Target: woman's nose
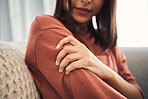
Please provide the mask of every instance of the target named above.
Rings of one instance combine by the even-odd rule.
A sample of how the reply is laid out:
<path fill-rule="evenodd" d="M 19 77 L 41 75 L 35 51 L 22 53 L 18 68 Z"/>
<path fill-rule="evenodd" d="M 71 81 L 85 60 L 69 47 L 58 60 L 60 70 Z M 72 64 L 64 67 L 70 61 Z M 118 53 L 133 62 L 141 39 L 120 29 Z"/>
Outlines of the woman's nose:
<path fill-rule="evenodd" d="M 81 2 L 83 2 L 85 4 L 90 4 L 92 0 L 81 0 Z"/>

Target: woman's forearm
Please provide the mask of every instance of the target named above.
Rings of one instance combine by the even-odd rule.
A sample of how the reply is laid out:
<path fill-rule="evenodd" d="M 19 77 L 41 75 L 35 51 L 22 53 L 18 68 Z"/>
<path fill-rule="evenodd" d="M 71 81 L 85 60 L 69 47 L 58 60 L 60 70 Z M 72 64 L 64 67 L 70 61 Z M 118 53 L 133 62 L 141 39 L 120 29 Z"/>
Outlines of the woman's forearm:
<path fill-rule="evenodd" d="M 142 99 L 142 96 L 139 90 L 134 86 L 126 81 L 120 76 L 115 72 L 112 70 L 110 70 L 108 74 L 109 75 L 108 79 L 105 80 L 107 83 L 123 95 L 129 99 Z"/>

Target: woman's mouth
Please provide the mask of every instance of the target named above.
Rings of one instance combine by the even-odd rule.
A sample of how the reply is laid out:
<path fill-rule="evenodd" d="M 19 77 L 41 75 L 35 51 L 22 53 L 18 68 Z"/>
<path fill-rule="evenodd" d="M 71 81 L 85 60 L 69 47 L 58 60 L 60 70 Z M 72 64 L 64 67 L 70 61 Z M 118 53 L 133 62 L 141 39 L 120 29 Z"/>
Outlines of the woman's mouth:
<path fill-rule="evenodd" d="M 76 8 L 76 10 L 79 14 L 84 15 L 88 14 L 89 13 L 93 11 L 86 8 Z"/>

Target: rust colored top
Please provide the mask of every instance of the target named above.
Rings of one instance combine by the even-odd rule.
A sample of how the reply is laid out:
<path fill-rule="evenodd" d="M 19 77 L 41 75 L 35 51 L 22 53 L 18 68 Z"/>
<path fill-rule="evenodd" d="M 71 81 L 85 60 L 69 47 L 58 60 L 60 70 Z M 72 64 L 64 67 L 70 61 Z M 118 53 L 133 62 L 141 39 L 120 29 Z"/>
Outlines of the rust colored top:
<path fill-rule="evenodd" d="M 94 43 L 94 38 L 90 36 L 90 34 L 83 35 L 76 33 L 77 34 L 72 34 L 62 23 L 55 18 L 51 16 L 47 15 L 43 15 L 36 17 L 31 26 L 28 41 L 27 49 L 25 59 L 25 61 L 29 68 L 36 84 L 44 99 L 61 99 L 59 98 L 68 99 L 120 99 L 124 99 L 126 98 L 100 78 L 96 75 L 90 71 L 85 69 L 79 69 L 75 70 L 68 75 L 67 76 L 64 72 L 62 74 L 58 72 L 58 66 L 55 65 L 56 58 L 59 52 L 62 48 L 58 49 L 56 49 L 56 47 L 60 40 L 67 36 L 71 35 L 87 46 L 94 55 L 113 70 L 118 73 L 121 77 L 138 88 L 141 91 L 135 80 L 135 79 L 129 70 L 127 66 L 127 63 L 126 58 L 122 51 L 116 45 L 113 50 L 107 49 L 104 52 L 100 46 L 95 44 Z"/>

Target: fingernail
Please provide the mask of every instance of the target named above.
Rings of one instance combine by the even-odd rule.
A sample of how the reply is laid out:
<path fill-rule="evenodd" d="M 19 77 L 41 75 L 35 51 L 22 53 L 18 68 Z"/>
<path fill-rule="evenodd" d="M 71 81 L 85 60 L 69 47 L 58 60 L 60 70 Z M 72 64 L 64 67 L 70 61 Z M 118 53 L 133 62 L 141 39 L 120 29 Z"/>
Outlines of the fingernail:
<path fill-rule="evenodd" d="M 70 73 L 66 71 L 66 75 L 68 75 Z"/>
<path fill-rule="evenodd" d="M 56 46 L 56 50 L 57 49 L 60 47 L 59 44 Z"/>
<path fill-rule="evenodd" d="M 59 71 L 61 74 L 63 70 L 60 68 L 59 67 Z"/>
<path fill-rule="evenodd" d="M 59 65 L 58 61 L 56 61 L 56 65 Z"/>

